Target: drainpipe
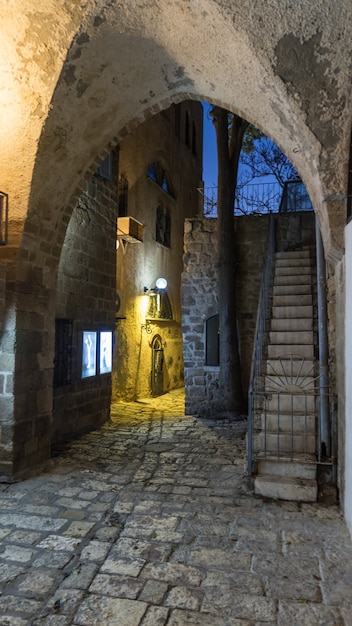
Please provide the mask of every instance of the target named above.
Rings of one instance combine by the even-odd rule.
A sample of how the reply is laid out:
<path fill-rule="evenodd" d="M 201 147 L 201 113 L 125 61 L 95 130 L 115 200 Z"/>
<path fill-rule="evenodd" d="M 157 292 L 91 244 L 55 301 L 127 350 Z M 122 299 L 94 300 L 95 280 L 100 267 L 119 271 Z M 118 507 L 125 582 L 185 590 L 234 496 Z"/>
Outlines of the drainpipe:
<path fill-rule="evenodd" d="M 326 271 L 323 244 L 318 220 L 316 216 L 316 250 L 317 272 L 317 289 L 318 311 L 318 334 L 319 356 L 319 381 L 320 401 L 319 420 L 320 442 L 320 449 L 318 452 L 318 459 L 321 460 L 321 457 L 330 457 L 331 451 L 329 409 L 329 387 L 328 364 L 328 341 L 327 320 L 326 297 Z"/>

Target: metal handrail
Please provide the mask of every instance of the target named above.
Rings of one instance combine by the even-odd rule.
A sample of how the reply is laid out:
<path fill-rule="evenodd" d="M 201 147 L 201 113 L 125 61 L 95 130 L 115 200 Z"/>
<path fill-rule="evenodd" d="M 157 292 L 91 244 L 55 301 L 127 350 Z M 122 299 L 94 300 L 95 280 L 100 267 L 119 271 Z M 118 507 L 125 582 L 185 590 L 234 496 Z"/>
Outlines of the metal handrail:
<path fill-rule="evenodd" d="M 266 262 L 261 285 L 256 325 L 255 337 L 253 349 L 248 395 L 248 458 L 247 462 L 248 474 L 251 475 L 253 470 L 253 440 L 254 420 L 253 401 L 255 392 L 258 386 L 259 377 L 260 377 L 266 326 L 268 304 L 274 264 L 275 244 L 275 219 L 272 214 L 270 217 L 268 238 Z"/>

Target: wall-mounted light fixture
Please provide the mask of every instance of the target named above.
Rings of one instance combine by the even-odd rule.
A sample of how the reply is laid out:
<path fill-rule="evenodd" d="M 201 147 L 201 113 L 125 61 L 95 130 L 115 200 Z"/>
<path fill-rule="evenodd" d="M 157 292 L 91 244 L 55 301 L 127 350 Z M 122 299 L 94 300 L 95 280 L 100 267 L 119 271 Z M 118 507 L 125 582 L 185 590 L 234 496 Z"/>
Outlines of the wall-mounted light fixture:
<path fill-rule="evenodd" d="M 156 296 L 160 290 L 164 290 L 167 288 L 167 284 L 168 284 L 166 279 L 162 277 L 160 277 L 156 280 L 155 287 L 153 288 L 144 287 L 144 293 L 150 296 Z"/>
<path fill-rule="evenodd" d="M 144 294 L 149 296 L 149 301 L 146 316 L 146 320 L 168 320 L 173 319 L 171 306 L 166 289 L 168 284 L 165 278 L 160 277 L 156 280 L 155 287 L 152 288 L 144 287 Z"/>
<path fill-rule="evenodd" d="M 6 245 L 8 241 L 8 195 L 4 192 L 0 191 L 0 245 Z"/>

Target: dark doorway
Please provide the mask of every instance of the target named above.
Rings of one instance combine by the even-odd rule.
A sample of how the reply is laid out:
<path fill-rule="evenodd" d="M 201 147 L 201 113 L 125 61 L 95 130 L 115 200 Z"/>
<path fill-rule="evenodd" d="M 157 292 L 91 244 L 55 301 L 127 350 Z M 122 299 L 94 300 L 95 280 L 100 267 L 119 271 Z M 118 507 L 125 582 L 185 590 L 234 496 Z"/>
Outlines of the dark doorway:
<path fill-rule="evenodd" d="M 152 396 L 155 397 L 163 394 L 164 391 L 163 386 L 163 378 L 164 356 L 164 350 L 162 346 L 162 341 L 160 335 L 156 335 L 153 339 L 151 346 L 152 348 L 152 361 L 151 384 L 151 388 Z"/>

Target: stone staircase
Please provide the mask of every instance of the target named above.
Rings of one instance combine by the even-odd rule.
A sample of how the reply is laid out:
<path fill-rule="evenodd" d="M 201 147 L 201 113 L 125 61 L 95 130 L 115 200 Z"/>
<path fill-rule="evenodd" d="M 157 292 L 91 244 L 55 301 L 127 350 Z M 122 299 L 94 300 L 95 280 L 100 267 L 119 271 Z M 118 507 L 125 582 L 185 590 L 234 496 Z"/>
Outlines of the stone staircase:
<path fill-rule="evenodd" d="M 266 359 L 263 370 L 263 391 L 257 418 L 259 432 L 256 436 L 257 462 L 257 475 L 255 481 L 255 492 L 264 496 L 288 500 L 313 501 L 317 499 L 316 433 L 317 423 L 317 400 L 314 346 L 313 273 L 310 251 L 309 247 L 305 249 L 288 252 L 278 252 L 275 257 L 272 309 Z"/>

